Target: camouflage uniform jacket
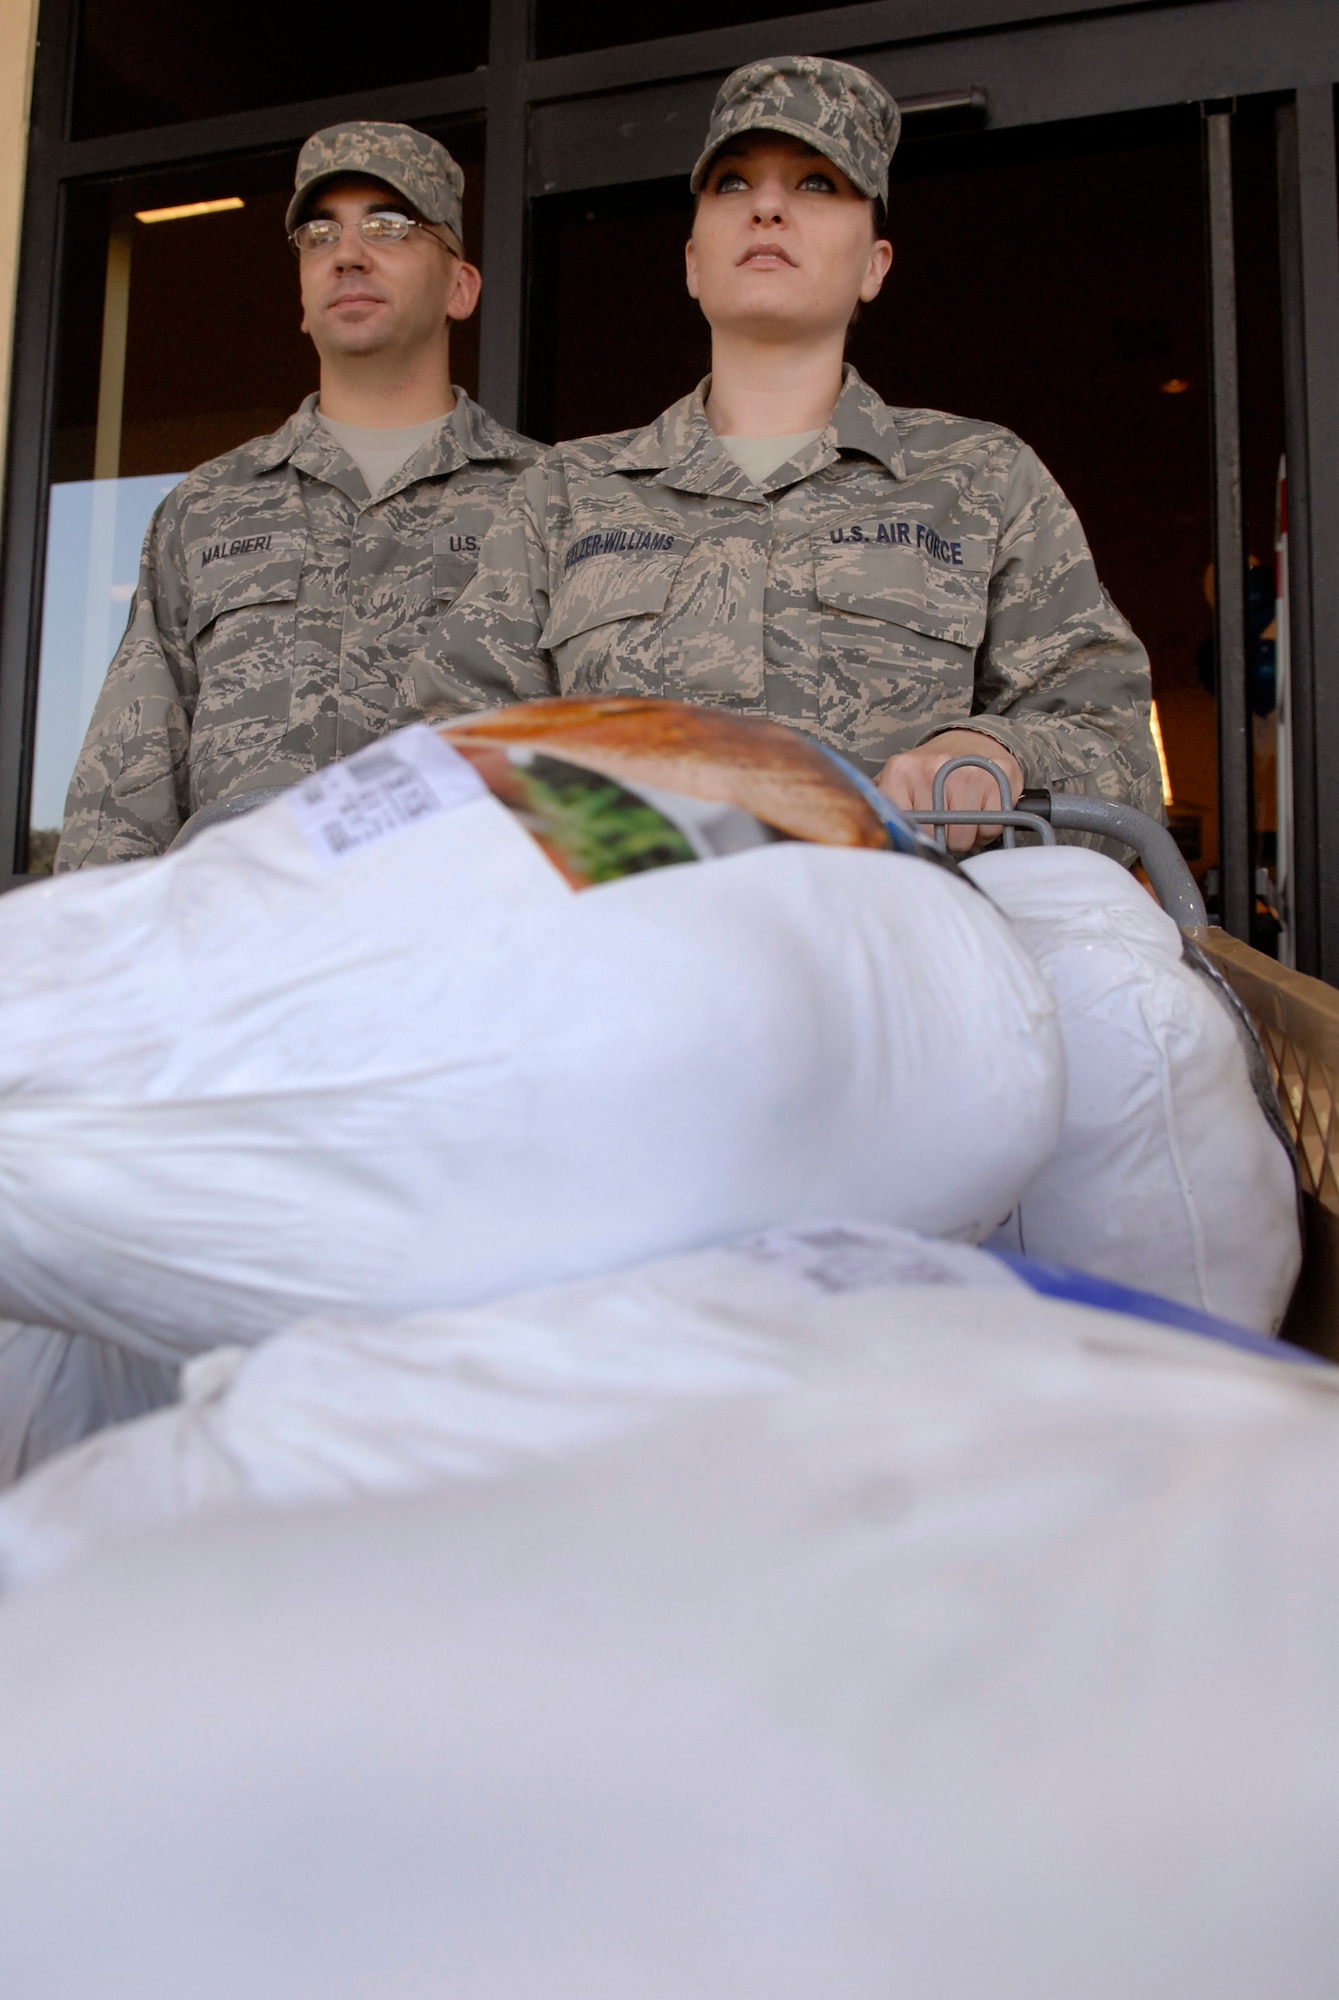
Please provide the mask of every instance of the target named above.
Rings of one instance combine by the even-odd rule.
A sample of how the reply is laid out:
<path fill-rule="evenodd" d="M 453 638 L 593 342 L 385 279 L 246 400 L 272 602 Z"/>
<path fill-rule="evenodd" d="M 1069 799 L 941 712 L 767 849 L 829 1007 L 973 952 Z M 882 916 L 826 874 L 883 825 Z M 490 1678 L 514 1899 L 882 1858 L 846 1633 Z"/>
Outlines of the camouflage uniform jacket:
<path fill-rule="evenodd" d="M 1158 811 L 1157 765 L 1149 727 L 1150 676 L 1145 652 L 1102 588 L 1075 512 L 1032 451 L 1005 429 L 934 412 L 890 409 L 850 370 L 827 430 L 758 488 L 715 439 L 704 415 L 705 384 L 644 429 L 560 445 L 523 477 L 487 543 L 473 582 L 445 621 L 437 682 L 440 707 L 464 710 L 537 695 L 653 694 L 731 707 L 801 726 L 877 774 L 886 758 L 965 724 L 1013 750 L 1029 784 L 1088 791 Z"/>
<path fill-rule="evenodd" d="M 132 615 L 94 712 L 71 785 L 56 866 L 60 870 L 150 856 L 165 849 L 190 813 L 229 794 L 296 780 L 421 715 L 422 664 L 439 648 L 444 613 L 472 574 L 482 542 L 518 474 L 537 457 L 540 448 L 504 428 L 459 390 L 456 413 L 372 499 L 357 468 L 318 421 L 312 395 L 279 431 L 225 454 L 191 473 L 166 497 L 149 527 Z"/>

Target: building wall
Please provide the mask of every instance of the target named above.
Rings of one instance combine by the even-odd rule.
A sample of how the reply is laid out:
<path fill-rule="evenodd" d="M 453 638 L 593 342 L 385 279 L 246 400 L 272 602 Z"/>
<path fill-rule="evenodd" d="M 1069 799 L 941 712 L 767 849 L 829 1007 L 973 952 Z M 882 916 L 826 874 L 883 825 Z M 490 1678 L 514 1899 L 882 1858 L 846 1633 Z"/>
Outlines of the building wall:
<path fill-rule="evenodd" d="M 36 40 L 38 0 L 0 0 L 0 470 L 4 462 L 5 427 L 10 398 L 9 378 L 33 63 Z"/>

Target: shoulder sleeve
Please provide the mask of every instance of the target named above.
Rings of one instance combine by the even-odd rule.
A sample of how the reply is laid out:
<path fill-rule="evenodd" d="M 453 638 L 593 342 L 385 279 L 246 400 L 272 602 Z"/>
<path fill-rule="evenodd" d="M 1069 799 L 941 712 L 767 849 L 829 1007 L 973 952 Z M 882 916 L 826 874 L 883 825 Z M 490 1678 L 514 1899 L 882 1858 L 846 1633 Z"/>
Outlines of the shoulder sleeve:
<path fill-rule="evenodd" d="M 485 538 L 475 575 L 442 622 L 439 658 L 429 663 L 420 695 L 425 712 L 440 715 L 470 712 L 518 700 L 556 695 L 560 690 L 552 662 L 539 643 L 548 618 L 551 549 L 555 541 L 549 460 L 529 468 L 512 487 L 508 502 Z"/>
<path fill-rule="evenodd" d="M 181 502 L 174 492 L 159 506 L 146 535 L 138 584 L 127 629 L 110 666 L 72 777 L 55 865 L 57 871 L 149 857 L 165 850 L 189 814 L 188 753 L 198 685 L 193 656 L 185 641 L 188 607 L 188 586 L 178 526 Z"/>
<path fill-rule="evenodd" d="M 1161 796 L 1150 723 L 1151 682 L 1147 653 L 1102 586 L 1075 510 L 1037 456 L 1024 445 L 1011 466 L 1002 527 L 990 578 L 986 635 L 976 661 L 973 711 L 970 724 L 1014 751 L 1028 785 L 1084 792 L 1160 813 Z"/>

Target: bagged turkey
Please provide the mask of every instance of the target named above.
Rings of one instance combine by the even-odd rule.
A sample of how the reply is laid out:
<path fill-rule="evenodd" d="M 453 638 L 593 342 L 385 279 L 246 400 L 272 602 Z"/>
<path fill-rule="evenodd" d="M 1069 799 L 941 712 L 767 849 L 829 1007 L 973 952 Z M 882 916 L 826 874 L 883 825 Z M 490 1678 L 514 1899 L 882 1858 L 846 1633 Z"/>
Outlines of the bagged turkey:
<path fill-rule="evenodd" d="M 1055 1144 L 1063 1098 L 1063 1064 L 1047 986 L 990 901 L 910 839 L 895 853 L 869 807 L 819 751 L 785 730 L 665 704 L 620 702 L 584 705 L 553 703 L 548 737 L 534 709 L 443 736 L 424 725 L 405 730 L 159 860 L 56 878 L 0 902 L 0 1315 L 124 1344 L 166 1363 L 224 1342 L 250 1344 L 314 1312 L 386 1317 L 483 1300 L 784 1223 L 840 1214 L 947 1236 L 979 1237 L 1006 1212 Z"/>
<path fill-rule="evenodd" d="M 0 1604 L 0 1986 L 6 1994 L 92 2000 L 518 2000 L 888 2000 L 889 1994 L 962 2000 L 1331 1999 L 1339 1938 L 1332 1858 L 1339 1831 L 1339 1727 L 1332 1690 L 1339 1629 L 1339 1414 L 1333 1369 L 1241 1355 L 1208 1341 L 1004 1289 L 860 1287 L 858 1258 L 815 1257 L 805 1318 L 831 1364 L 777 1390 L 683 1411 L 679 1422 L 501 1480 L 454 1481 L 437 1491 L 186 1524 L 103 1552 Z"/>
<path fill-rule="evenodd" d="M 935 1368 L 935 1342 L 947 1327 L 939 1368 L 950 1383 L 960 1363 L 953 1339 L 966 1311 L 986 1340 L 999 1329 L 991 1365 L 1008 1369 L 1024 1296 L 1053 1327 L 1066 1324 L 1035 1286 L 1068 1304 L 1078 1291 L 1081 1323 L 1091 1327 L 1094 1296 L 1119 1313 L 1111 1335 L 1132 1342 L 1131 1315 L 1146 1315 L 1308 1365 L 1296 1351 L 1126 1293 L 1103 1300 L 1103 1288 L 968 1247 L 882 1226 L 833 1223 L 780 1230 L 608 1276 L 533 1291 L 477 1307 L 382 1322 L 324 1318 L 302 1322 L 254 1348 L 222 1347 L 186 1365 L 181 1403 L 105 1432 L 38 1469 L 0 1500 L 0 1589 L 33 1582 L 77 1556 L 127 1536 L 208 1514 L 335 1502 L 435 1485 L 497 1481 L 700 1406 L 780 1391 L 858 1362 L 896 1372 Z"/>

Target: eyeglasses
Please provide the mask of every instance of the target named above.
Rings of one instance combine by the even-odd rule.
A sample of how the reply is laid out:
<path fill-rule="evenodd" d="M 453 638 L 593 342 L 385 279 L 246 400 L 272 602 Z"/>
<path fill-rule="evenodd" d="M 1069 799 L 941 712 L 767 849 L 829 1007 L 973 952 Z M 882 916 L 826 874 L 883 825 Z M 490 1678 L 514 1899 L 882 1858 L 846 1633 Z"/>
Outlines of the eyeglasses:
<path fill-rule="evenodd" d="M 378 212 L 363 217 L 349 226 L 330 218 L 318 218 L 301 223 L 290 233 L 289 242 L 300 255 L 332 250 L 340 244 L 346 226 L 354 227 L 364 242 L 373 247 L 405 241 L 411 230 L 421 230 L 454 256 L 460 254 L 443 237 L 435 235 L 429 226 L 396 212 Z"/>

